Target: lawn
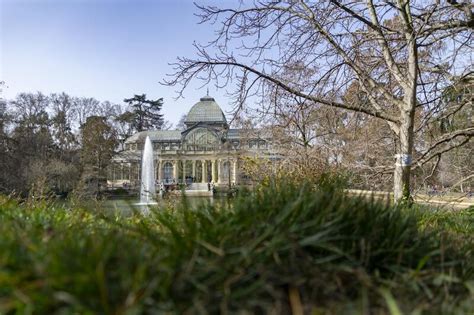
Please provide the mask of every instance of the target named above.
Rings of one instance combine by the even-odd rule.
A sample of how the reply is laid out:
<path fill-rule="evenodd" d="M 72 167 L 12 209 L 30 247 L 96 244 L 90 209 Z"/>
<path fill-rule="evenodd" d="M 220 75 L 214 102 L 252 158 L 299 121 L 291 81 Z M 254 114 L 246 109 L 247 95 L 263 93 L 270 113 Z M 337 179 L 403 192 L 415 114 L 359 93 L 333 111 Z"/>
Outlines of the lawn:
<path fill-rule="evenodd" d="M 344 194 L 340 190 L 329 187 L 315 188 L 309 185 L 271 184 L 243 193 L 230 202 L 192 207 L 185 201 L 152 211 L 146 218 L 138 213 L 126 216 L 104 210 L 100 206 L 58 205 L 45 201 L 24 203 L 4 197 L 0 199 L 0 313 L 11 314 L 196 314 L 218 313 L 235 314 L 474 314 L 474 208 L 456 211 L 432 210 L 428 208 L 399 208 Z"/>

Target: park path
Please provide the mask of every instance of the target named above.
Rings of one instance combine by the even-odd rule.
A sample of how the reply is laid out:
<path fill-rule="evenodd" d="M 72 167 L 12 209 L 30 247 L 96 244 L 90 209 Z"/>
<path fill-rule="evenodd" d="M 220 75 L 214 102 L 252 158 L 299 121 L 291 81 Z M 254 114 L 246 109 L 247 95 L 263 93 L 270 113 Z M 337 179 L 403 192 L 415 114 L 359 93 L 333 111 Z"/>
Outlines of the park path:
<path fill-rule="evenodd" d="M 456 194 L 440 196 L 432 196 L 425 194 L 417 194 L 413 196 L 416 203 L 428 205 L 436 205 L 440 207 L 446 208 L 461 209 L 467 208 L 474 205 L 474 197 L 469 197 Z M 393 199 L 393 193 L 389 192 L 379 191 L 362 190 L 350 189 L 345 189 L 346 192 L 352 195 L 358 195 L 370 197 L 374 197 L 382 200 Z"/>

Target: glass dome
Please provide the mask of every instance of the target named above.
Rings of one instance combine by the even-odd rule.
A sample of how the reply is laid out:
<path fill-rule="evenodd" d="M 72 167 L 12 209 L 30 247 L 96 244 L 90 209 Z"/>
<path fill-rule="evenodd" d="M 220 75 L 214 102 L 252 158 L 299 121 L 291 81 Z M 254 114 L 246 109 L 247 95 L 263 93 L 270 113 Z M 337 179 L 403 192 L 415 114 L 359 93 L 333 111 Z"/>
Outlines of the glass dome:
<path fill-rule="evenodd" d="M 207 96 L 200 99 L 200 101 L 193 106 L 188 113 L 185 123 L 189 124 L 192 123 L 202 122 L 215 123 L 222 123 L 227 124 L 226 118 L 223 112 L 219 106 L 216 102 L 215 99 L 209 96 Z"/>

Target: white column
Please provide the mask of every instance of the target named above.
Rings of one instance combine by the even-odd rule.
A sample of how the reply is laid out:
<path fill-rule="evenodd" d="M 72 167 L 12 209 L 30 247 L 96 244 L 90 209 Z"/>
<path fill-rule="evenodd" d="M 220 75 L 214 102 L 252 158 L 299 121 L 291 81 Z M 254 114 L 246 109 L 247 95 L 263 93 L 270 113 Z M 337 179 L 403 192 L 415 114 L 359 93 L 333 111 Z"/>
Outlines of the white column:
<path fill-rule="evenodd" d="M 156 180 L 159 182 L 161 182 L 161 161 L 159 160 L 157 160 L 156 167 L 157 167 L 156 172 Z"/>
<path fill-rule="evenodd" d="M 237 185 L 238 174 L 236 173 L 238 172 L 237 159 L 233 160 L 233 183 Z"/>
<path fill-rule="evenodd" d="M 212 182 L 216 183 L 217 179 L 216 178 L 216 160 L 212 160 Z"/>
<path fill-rule="evenodd" d="M 164 179 L 164 170 L 163 172 L 165 161 L 161 161 L 160 164 L 159 175 L 160 173 L 160 180 L 163 181 Z"/>
<path fill-rule="evenodd" d="M 222 175 L 221 163 L 222 165 L 221 160 L 218 160 L 217 169 L 218 173 L 218 177 L 217 181 L 220 185 L 222 177 L 221 175 Z"/>
<path fill-rule="evenodd" d="M 178 162 L 179 161 L 175 160 L 173 162 L 173 177 L 176 182 L 178 179 Z"/>
<path fill-rule="evenodd" d="M 202 165 L 202 183 L 206 183 L 207 181 L 206 177 L 205 179 L 206 171 L 206 161 L 204 160 L 201 161 Z"/>
<path fill-rule="evenodd" d="M 196 160 L 193 160 L 192 163 L 192 177 L 195 178 L 196 176 Z"/>
<path fill-rule="evenodd" d="M 183 183 L 185 183 L 186 179 L 186 160 L 184 160 L 182 161 L 183 167 L 183 174 L 182 172 L 183 178 Z"/>

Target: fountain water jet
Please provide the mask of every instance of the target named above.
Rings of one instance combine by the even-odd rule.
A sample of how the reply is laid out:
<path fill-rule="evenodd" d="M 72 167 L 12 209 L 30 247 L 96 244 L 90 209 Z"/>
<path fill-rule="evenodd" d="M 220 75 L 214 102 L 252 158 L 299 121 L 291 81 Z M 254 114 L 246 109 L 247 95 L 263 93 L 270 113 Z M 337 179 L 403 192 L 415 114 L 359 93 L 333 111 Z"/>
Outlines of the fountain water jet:
<path fill-rule="evenodd" d="M 155 189 L 155 174 L 153 158 L 153 147 L 149 136 L 147 136 L 145 141 L 142 159 L 141 181 L 140 190 L 140 204 L 153 204 L 157 203 L 154 200 L 156 190 Z"/>

